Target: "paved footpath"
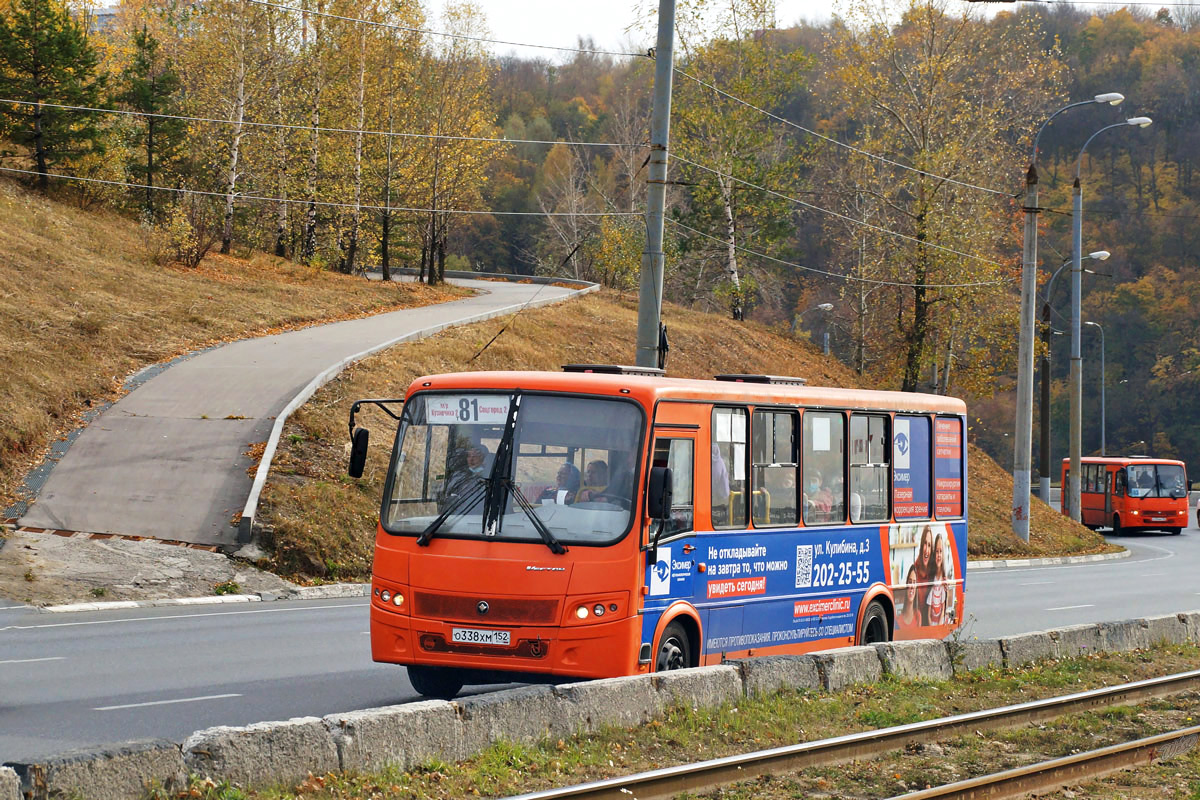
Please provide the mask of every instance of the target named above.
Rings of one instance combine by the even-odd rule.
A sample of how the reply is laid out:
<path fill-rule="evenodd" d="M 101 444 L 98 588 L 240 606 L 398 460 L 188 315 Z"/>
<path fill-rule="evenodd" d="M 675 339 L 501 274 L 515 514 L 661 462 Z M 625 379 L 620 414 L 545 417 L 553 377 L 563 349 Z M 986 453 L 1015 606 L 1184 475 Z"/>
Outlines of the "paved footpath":
<path fill-rule="evenodd" d="M 122 398 L 86 428 L 54 468 L 37 499 L 17 524 L 27 527 L 140 536 L 227 547 L 236 544 L 238 531 L 232 519 L 242 510 L 253 487 L 252 462 L 246 453 L 251 443 L 266 441 L 277 416 L 314 377 L 342 360 L 397 338 L 491 314 L 514 312 L 532 299 L 536 306 L 570 297 L 578 290 L 546 285 L 464 280 L 455 282 L 479 290 L 476 296 L 454 302 L 404 310 L 231 343 L 177 363 Z"/>

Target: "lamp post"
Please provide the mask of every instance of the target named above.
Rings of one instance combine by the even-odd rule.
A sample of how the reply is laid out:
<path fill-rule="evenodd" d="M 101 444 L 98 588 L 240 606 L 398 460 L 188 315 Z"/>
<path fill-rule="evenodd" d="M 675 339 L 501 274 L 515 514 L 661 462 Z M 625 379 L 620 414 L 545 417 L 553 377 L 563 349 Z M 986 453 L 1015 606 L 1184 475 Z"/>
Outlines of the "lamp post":
<path fill-rule="evenodd" d="M 805 315 L 815 310 L 819 310 L 823 312 L 830 312 L 834 307 L 832 303 L 822 303 L 807 309 L 793 317 L 791 328 L 791 333 L 794 334 L 799 323 Z M 825 354 L 828 354 L 827 349 Z"/>
<path fill-rule="evenodd" d="M 1082 371 L 1080 346 L 1081 282 L 1081 229 L 1082 201 L 1080 177 L 1082 158 L 1090 142 L 1103 132 L 1117 128 L 1129 126 L 1143 128 L 1153 123 L 1149 117 L 1134 117 L 1123 122 L 1106 126 L 1093 133 L 1080 150 L 1076 165 L 1073 187 L 1073 242 L 1071 352 L 1070 375 L 1071 379 L 1070 412 L 1070 464 L 1068 502 L 1069 514 L 1077 523 L 1081 518 L 1081 484 L 1079 475 L 1081 462 L 1081 445 Z"/>
<path fill-rule="evenodd" d="M 1101 427 L 1101 456 L 1106 456 L 1106 443 L 1105 394 L 1105 382 L 1106 378 L 1105 367 L 1105 342 L 1103 326 L 1100 323 L 1086 320 L 1083 324 L 1097 328 L 1101 335 L 1100 383 Z"/>
<path fill-rule="evenodd" d="M 1039 495 L 1044 502 L 1050 503 L 1050 486 L 1052 473 L 1051 450 L 1050 391 L 1050 364 L 1051 358 L 1050 347 L 1052 299 L 1055 281 L 1064 268 L 1073 263 L 1073 259 L 1067 259 L 1055 270 L 1047 284 L 1043 295 L 1042 314 L 1042 328 L 1043 354 L 1041 360 L 1040 388 L 1041 392 L 1040 411 L 1040 468 Z M 1087 259 L 1102 261 L 1108 259 L 1110 255 L 1109 251 L 1099 250 L 1086 255 Z M 1093 270 L 1083 270 L 1090 273 L 1095 274 Z"/>
<path fill-rule="evenodd" d="M 1014 532 L 1026 543 L 1029 539 L 1029 528 L 1032 443 L 1034 304 L 1036 289 L 1038 178 L 1036 167 L 1040 136 L 1051 120 L 1068 110 L 1082 105 L 1103 104 L 1119 105 L 1124 99 L 1123 94 L 1112 92 L 1097 95 L 1090 100 L 1068 104 L 1052 114 L 1043 122 L 1034 138 L 1030 165 L 1026 177 L 1025 217 L 1018 364 L 1017 411 L 1015 419 L 1012 522 Z"/>

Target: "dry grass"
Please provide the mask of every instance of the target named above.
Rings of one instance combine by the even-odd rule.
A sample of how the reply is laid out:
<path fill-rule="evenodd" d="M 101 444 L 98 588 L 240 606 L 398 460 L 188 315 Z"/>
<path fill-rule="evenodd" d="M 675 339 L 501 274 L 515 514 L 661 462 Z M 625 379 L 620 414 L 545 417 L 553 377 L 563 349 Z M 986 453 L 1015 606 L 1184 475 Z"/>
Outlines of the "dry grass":
<path fill-rule="evenodd" d="M 0 375 L 0 508 L 11 503 L 26 471 L 36 462 L 52 440 L 68 431 L 91 405 L 118 396 L 123 378 L 140 368 L 213 343 L 384 310 L 436 302 L 461 293 L 457 290 L 439 291 L 409 284 L 384 286 L 268 258 L 209 257 L 197 270 L 153 265 L 143 230 L 129 221 L 113 214 L 86 212 L 50 201 L 0 180 Z"/>
<path fill-rule="evenodd" d="M 369 408 L 358 420 L 373 429 L 374 441 L 365 478 L 356 482 L 345 476 L 348 407 L 356 398 L 402 397 L 413 379 L 421 375 L 468 370 L 515 369 L 557 370 L 565 363 L 633 363 L 637 312 L 632 300 L 602 293 L 565 304 L 527 311 L 477 360 L 470 360 L 505 323 L 494 321 L 449 330 L 427 340 L 398 346 L 354 366 L 322 390 L 290 420 L 265 491 L 259 517 L 266 525 L 262 541 L 273 554 L 268 567 L 292 579 L 368 579 L 375 526 L 394 422 Z M 702 314 L 667 306 L 663 311 L 670 337 L 669 373 L 679 377 L 707 377 L 727 371 L 803 376 L 813 385 L 863 386 L 858 376 L 834 360 L 824 358 L 813 346 L 752 323 L 738 324 L 718 315 Z M 969 464 L 972 525 L 971 554 L 976 557 L 1011 554 L 1096 552 L 1106 547 L 1102 537 L 1042 506 L 1034 515 L 1034 541 L 1026 547 L 1012 534 L 1009 521 L 1013 479 L 983 453 L 971 447 Z"/>

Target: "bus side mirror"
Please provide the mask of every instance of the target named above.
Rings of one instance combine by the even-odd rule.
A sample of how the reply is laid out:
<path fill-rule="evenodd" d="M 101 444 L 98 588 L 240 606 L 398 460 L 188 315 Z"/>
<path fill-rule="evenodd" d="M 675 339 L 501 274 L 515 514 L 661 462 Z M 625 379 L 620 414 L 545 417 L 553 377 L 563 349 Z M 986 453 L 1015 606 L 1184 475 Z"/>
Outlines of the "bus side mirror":
<path fill-rule="evenodd" d="M 656 466 L 651 468 L 647 496 L 647 513 L 652 519 L 665 520 L 670 516 L 672 504 L 673 485 L 671 468 Z"/>
<path fill-rule="evenodd" d="M 361 478 L 364 471 L 369 441 L 369 429 L 359 427 L 353 433 L 351 439 L 352 444 L 348 468 L 348 474 L 353 478 Z"/>

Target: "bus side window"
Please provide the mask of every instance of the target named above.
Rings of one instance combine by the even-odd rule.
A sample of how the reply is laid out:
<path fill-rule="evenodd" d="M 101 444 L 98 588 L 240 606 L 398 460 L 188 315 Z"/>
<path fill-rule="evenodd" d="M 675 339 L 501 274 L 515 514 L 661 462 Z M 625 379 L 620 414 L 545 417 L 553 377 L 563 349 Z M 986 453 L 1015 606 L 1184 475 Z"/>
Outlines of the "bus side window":
<path fill-rule="evenodd" d="M 797 503 L 795 439 L 795 414 L 791 412 L 755 411 L 752 430 L 752 518 L 755 526 L 794 526 L 797 522 Z"/>
<path fill-rule="evenodd" d="M 884 416 L 853 414 L 850 421 L 851 451 L 849 455 L 850 463 L 850 517 L 852 523 L 862 522 L 885 521 L 889 518 L 888 496 L 889 492 L 889 465 L 890 441 L 888 435 L 888 418 Z"/>
<path fill-rule="evenodd" d="M 1126 492 L 1126 472 L 1122 469 L 1116 472 L 1114 478 L 1114 495 L 1120 496 L 1124 496 Z"/>
<path fill-rule="evenodd" d="M 803 435 L 802 468 L 803 472 L 802 495 L 804 508 L 803 517 L 806 525 L 846 521 L 845 492 L 843 484 L 845 450 L 845 422 L 842 413 L 809 412 L 803 414 Z"/>
<path fill-rule="evenodd" d="M 712 416 L 711 491 L 712 504 L 711 511 L 714 528 L 745 528 L 747 524 L 747 508 L 748 502 L 746 480 L 747 413 L 744 409 L 726 408 L 714 408 Z"/>
<path fill-rule="evenodd" d="M 661 537 L 668 537 L 693 530 L 694 516 L 693 483 L 694 467 L 694 442 L 690 439 L 657 438 L 655 444 L 652 465 L 666 467 L 672 469 L 672 498 L 671 513 Z"/>

